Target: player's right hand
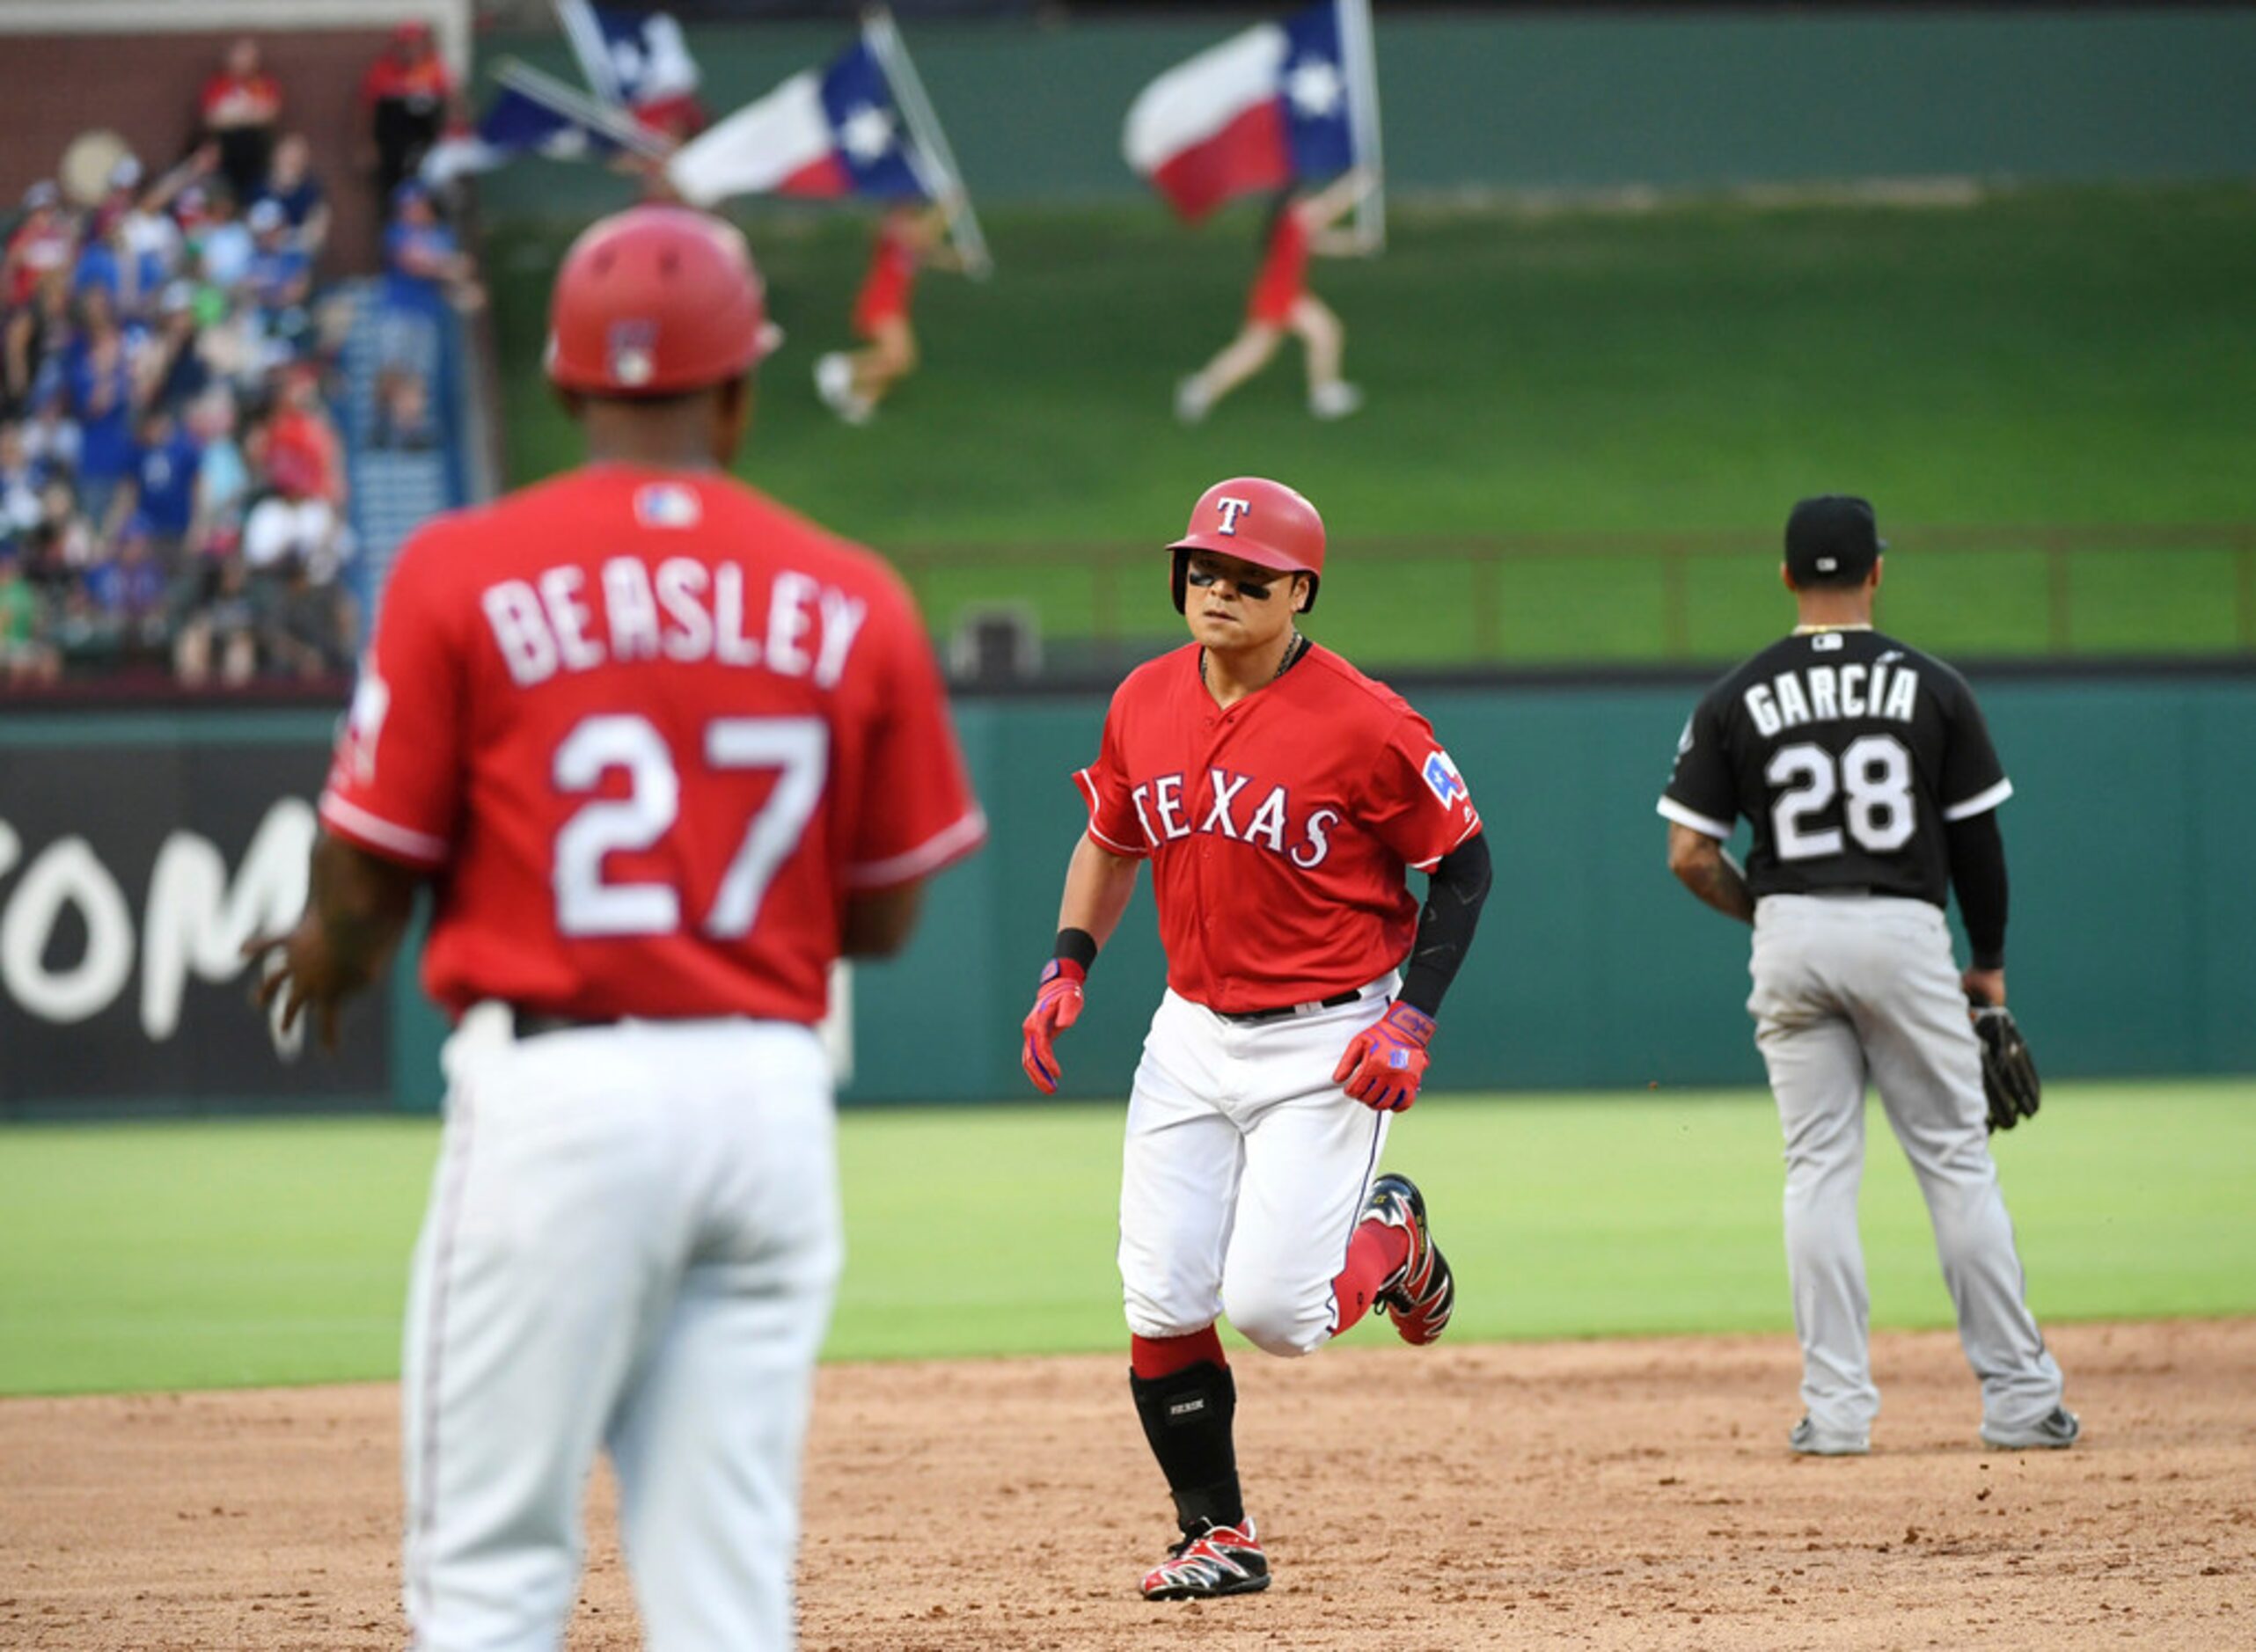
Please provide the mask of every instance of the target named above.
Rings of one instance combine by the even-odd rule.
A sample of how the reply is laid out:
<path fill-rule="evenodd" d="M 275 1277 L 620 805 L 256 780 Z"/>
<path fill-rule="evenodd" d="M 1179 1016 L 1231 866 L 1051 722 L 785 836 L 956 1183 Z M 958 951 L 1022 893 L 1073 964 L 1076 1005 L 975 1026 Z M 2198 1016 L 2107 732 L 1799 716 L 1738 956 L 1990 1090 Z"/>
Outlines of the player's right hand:
<path fill-rule="evenodd" d="M 1035 1004 L 1022 1025 L 1024 1039 L 1021 1062 L 1030 1080 L 1044 1094 L 1054 1094 L 1061 1071 L 1053 1049 L 1054 1035 L 1075 1024 L 1084 1006 L 1083 983 L 1087 969 L 1071 959 L 1053 958 L 1043 968 Z"/>
<path fill-rule="evenodd" d="M 339 1047 L 339 1013 L 344 999 L 366 983 L 355 978 L 336 956 L 324 924 L 310 910 L 289 932 L 253 936 L 242 945 L 239 955 L 254 968 L 252 997 L 255 1008 L 275 1016 L 275 1030 L 285 1034 L 309 1012 L 323 1047 L 333 1052 Z"/>

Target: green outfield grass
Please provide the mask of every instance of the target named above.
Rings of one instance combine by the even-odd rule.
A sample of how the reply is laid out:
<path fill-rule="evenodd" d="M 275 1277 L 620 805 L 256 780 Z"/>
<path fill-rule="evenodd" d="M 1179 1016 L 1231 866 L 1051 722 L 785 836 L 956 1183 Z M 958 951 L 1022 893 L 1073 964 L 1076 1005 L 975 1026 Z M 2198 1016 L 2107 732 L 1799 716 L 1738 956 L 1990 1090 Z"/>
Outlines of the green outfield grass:
<path fill-rule="evenodd" d="M 388 1377 L 395 1372 L 407 1264 L 437 1140 L 428 1121 L 368 1120 L 16 1128 L 0 1136 L 0 1199 L 10 1236 L 0 1254 L 0 1393 L 271 1384 Z M 1398 1125 L 1387 1161 L 1421 1178 L 1461 1285 L 1454 1336 L 1469 1340 L 1783 1329 L 1790 1324 L 1779 1234 L 1779 1143 L 1767 1097 L 1726 1094 L 1430 1099 Z M 1117 1107 L 1006 1107 L 850 1113 L 841 1134 L 852 1254 L 828 1356 L 865 1359 L 1117 1349 L 1123 1339 L 1112 1258 L 1120 1117 Z M 2035 1122 L 1998 1144 L 2037 1312 L 2050 1319 L 2256 1312 L 2256 1210 L 2247 1194 L 2256 1155 L 2256 1082 L 2059 1085 Z M 1950 1322 L 1916 1188 L 1877 1116 L 1864 1214 L 1875 1322 L 1901 1327 Z"/>
<path fill-rule="evenodd" d="M 1161 543 L 1204 483 L 1236 470 L 1271 471 L 1303 485 L 1326 511 L 1340 558 L 1320 629 L 1374 662 L 1465 660 L 1481 648 L 1483 602 L 1502 657 L 1641 659 L 1668 647 L 1660 565 L 1564 555 L 1506 567 L 1487 599 L 1453 540 L 1554 532 L 1745 532 L 1745 562 L 1696 563 L 1686 587 L 1682 640 L 1693 655 L 1722 658 L 1775 632 L 1782 610 L 1773 575 L 1778 528 L 1793 497 L 1828 487 L 1869 492 L 1901 537 L 1889 595 L 1891 622 L 1940 649 L 2024 654 L 2049 646 L 2047 567 L 2036 544 L 2003 532 L 1988 552 L 1912 559 L 1921 525 L 2247 523 L 2256 508 L 2256 190 L 2220 186 L 2029 192 L 1954 208 L 1676 206 L 1645 214 L 1402 211 L 1383 259 L 1322 265 L 1318 284 L 1351 325 L 1350 369 L 1371 396 L 1363 415 L 1321 427 L 1300 410 L 1297 362 L 1282 362 L 1196 430 L 1171 421 L 1170 387 L 1235 327 L 1254 255 L 1248 215 L 1188 232 L 1152 208 L 1005 212 L 990 225 L 1001 273 L 987 287 L 930 275 L 918 298 L 927 368 L 868 429 L 841 428 L 815 401 L 808 374 L 817 352 L 839 347 L 864 245 L 861 219 L 774 211 L 747 216 L 791 340 L 763 375 L 758 428 L 745 473 L 839 529 L 895 552 L 945 552 L 914 575 L 938 626 L 971 601 L 1029 600 L 1053 633 L 1087 633 L 1102 603 L 1081 547 Z M 2076 557 L 2069 574 L 2070 646 L 2091 650 L 2216 650 L 2234 645 L 2236 564 L 2223 545 L 2170 555 L 2136 545 Z M 568 464 L 575 440 L 539 377 L 546 287 L 569 226 L 513 224 L 488 241 L 504 372 L 505 440 L 519 481 Z M 1111 601 L 1119 630 L 1166 632 L 1164 588 L 1130 575 Z M 1355 542 L 1379 535 L 1432 545 L 1358 562 Z M 1043 567 L 982 562 L 993 546 L 1039 548 Z"/>

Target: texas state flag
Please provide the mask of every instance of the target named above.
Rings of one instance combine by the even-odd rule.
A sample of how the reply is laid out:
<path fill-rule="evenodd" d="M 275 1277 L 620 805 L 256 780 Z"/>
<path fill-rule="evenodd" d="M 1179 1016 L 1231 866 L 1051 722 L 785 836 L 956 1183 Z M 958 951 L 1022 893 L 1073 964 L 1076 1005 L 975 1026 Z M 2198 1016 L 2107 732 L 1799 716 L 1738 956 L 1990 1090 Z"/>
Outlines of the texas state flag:
<path fill-rule="evenodd" d="M 590 62 L 597 66 L 591 82 L 612 100 L 637 109 L 694 94 L 700 84 L 701 74 L 677 21 L 665 12 L 626 13 L 575 0 L 560 0 L 560 10 L 575 51 L 590 49 Z"/>
<path fill-rule="evenodd" d="M 501 89 L 472 133 L 453 133 L 430 149 L 420 166 L 421 181 L 434 188 L 444 188 L 462 175 L 494 170 L 523 155 L 538 153 L 553 159 L 575 159 L 611 153 L 617 146 L 611 138 L 583 127 L 568 116 L 513 88 Z"/>
<path fill-rule="evenodd" d="M 1303 179 L 1327 178 L 1345 171 L 1357 161 L 1351 81 L 1344 46 L 1338 0 L 1326 0 L 1282 20 L 1256 26 L 1175 67 L 1147 85 L 1130 108 L 1124 134 L 1124 151 L 1132 168 L 1149 179 L 1183 218 L 1195 222 L 1234 195 L 1282 189 Z"/>
<path fill-rule="evenodd" d="M 630 13 L 590 4 L 590 0 L 555 0 L 560 21 L 590 85 L 604 102 L 626 106 L 645 124 L 663 131 L 678 121 L 702 126 L 702 113 L 695 100 L 702 76 L 678 22 L 666 12 Z"/>
<path fill-rule="evenodd" d="M 684 199 L 703 206 L 732 195 L 765 193 L 817 197 L 928 198 L 932 193 L 919 177 L 892 87 L 868 43 L 857 43 L 822 70 L 806 70 L 711 128 L 678 150 L 668 164 L 669 177 Z"/>

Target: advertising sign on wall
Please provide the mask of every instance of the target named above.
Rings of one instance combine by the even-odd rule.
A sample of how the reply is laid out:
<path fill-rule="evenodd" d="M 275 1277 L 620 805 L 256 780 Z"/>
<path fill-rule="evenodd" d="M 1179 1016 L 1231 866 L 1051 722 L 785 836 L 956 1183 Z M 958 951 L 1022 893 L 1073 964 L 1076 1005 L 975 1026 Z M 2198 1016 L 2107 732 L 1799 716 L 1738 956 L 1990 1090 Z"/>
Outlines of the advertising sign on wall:
<path fill-rule="evenodd" d="M 326 764 L 327 719 L 307 717 L 304 738 L 234 740 L 192 741 L 126 720 L 84 719 L 84 740 L 69 740 L 70 723 L 0 736 L 0 1114 L 388 1104 L 387 1004 L 380 1001 L 350 1016 L 336 1058 L 308 1059 L 302 1036 L 281 1037 L 251 1007 L 240 947 L 246 937 L 288 925 L 303 906 L 318 787 Z"/>

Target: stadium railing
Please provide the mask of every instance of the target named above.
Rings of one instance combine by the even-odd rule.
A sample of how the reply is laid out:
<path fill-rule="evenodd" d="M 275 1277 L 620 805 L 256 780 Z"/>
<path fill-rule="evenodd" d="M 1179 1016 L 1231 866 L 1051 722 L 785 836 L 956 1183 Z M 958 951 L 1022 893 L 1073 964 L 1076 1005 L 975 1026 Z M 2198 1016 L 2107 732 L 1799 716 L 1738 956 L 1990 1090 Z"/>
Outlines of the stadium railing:
<path fill-rule="evenodd" d="M 1413 591 L 1389 593 L 1389 606 L 1418 609 L 1414 655 L 1384 640 L 1403 634 L 1360 607 L 1318 615 L 1336 632 L 1381 639 L 1373 660 L 1468 665 L 1572 660 L 1685 664 L 1731 658 L 1776 616 L 1775 530 L 1358 537 L 1341 545 L 1333 583 L 1343 590 L 1374 565 L 1417 570 Z M 1981 657 L 2256 654 L 2256 523 L 1891 526 L 1883 613 L 1915 614 L 1940 647 Z M 1177 632 L 1161 603 L 1156 547 L 1143 543 L 1084 545 L 888 547 L 938 632 L 980 624 L 1006 603 L 1032 616 L 1050 662 L 1081 647 L 1108 657 Z M 1587 611 L 1602 603 L 1608 610 L 1602 625 Z"/>

